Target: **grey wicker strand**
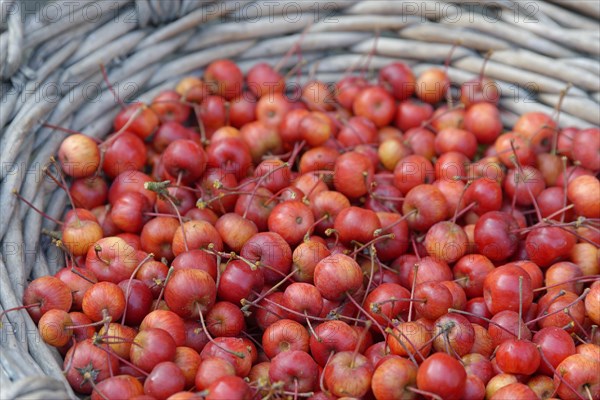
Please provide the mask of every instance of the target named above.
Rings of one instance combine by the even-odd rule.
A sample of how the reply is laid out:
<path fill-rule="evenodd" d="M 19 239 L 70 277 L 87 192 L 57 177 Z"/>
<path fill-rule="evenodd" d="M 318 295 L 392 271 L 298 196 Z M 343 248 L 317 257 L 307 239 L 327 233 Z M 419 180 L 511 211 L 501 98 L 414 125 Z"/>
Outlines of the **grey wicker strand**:
<path fill-rule="evenodd" d="M 44 121 L 100 138 L 108 134 L 119 107 L 101 75 L 99 65 L 106 65 L 108 77 L 122 101 L 149 101 L 162 89 L 172 87 L 183 76 L 200 73 L 213 59 L 235 58 L 244 71 L 259 60 L 277 63 L 291 48 L 298 47 L 307 63 L 300 75 L 291 77 L 290 82 L 300 84 L 313 77 L 329 81 L 337 80 L 350 70 L 364 70 L 370 77 L 391 60 L 403 60 L 418 73 L 429 67 L 442 65 L 455 45 L 448 72 L 452 80 L 460 84 L 479 75 L 486 51 L 495 50 L 484 73 L 498 82 L 502 91 L 503 123 L 509 128 L 520 114 L 532 110 L 553 113 L 562 91 L 572 83 L 563 104 L 559 124 L 583 127 L 600 125 L 600 35 L 598 2 L 561 0 L 520 2 L 508 0 L 480 4 L 469 0 L 425 2 L 377 0 L 270 1 L 266 0 L 113 0 L 52 1 L 35 13 L 21 13 L 17 0 L 0 0 L 0 310 L 22 305 L 22 292 L 31 279 L 53 273 L 65 263 L 61 254 L 40 232 L 57 226 L 21 205 L 12 192 L 16 191 L 53 217 L 61 218 L 66 204 L 65 193 L 43 177 L 42 170 L 66 134 L 43 126 Z M 4 316 L 0 338 L 0 398 L 77 398 L 62 374 L 59 353 L 42 342 L 28 313 L 21 311 Z M 295 67 L 297 56 L 285 60 L 284 68 Z"/>

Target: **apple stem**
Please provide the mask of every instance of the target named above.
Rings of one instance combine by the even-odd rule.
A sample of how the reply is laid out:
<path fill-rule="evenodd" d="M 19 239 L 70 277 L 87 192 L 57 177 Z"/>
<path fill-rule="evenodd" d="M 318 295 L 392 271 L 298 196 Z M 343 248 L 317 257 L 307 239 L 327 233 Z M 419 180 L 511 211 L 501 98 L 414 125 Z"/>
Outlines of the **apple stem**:
<path fill-rule="evenodd" d="M 288 169 L 291 171 L 292 167 L 295 163 L 297 158 L 301 151 L 304 147 L 307 141 L 303 140 L 302 141 L 298 143 L 299 142 L 295 143 L 292 151 L 287 161 L 284 165 L 287 164 Z"/>
<path fill-rule="evenodd" d="M 292 76 L 296 73 L 302 74 L 301 73 L 302 68 L 308 64 L 307 60 L 303 59 L 301 55 L 299 53 L 299 59 L 297 63 L 291 68 L 289 70 L 283 77 L 283 80 L 286 81 Z"/>
<path fill-rule="evenodd" d="M 104 158 L 104 154 L 107 148 L 124 132 L 126 132 L 129 127 L 141 114 L 148 106 L 143 105 L 137 108 L 132 114 L 124 125 L 115 133 L 111 137 L 107 139 L 99 145 L 101 156 L 101 161 L 99 164 L 97 174 L 102 167 Z"/>
<path fill-rule="evenodd" d="M 383 305 L 388 303 L 403 302 L 413 302 L 424 303 L 427 301 L 424 299 L 402 298 L 398 299 L 394 298 L 392 299 L 384 300 L 379 302 L 373 303 L 371 304 L 378 306 Z"/>
<path fill-rule="evenodd" d="M 296 400 L 297 400 L 298 396 L 298 382 L 297 378 L 294 378 L 294 386 L 293 399 Z"/>
<path fill-rule="evenodd" d="M 574 204 L 569 204 L 551 214 L 544 218 L 545 223 L 549 220 L 550 220 L 560 214 L 562 214 L 560 223 L 564 223 L 565 213 L 567 211 L 573 208 L 574 208 Z M 565 198 L 566 196 L 566 190 L 565 192 Z"/>
<path fill-rule="evenodd" d="M 519 336 L 513 332 L 512 332 L 503 326 L 488 318 L 481 316 L 477 315 L 473 313 L 457 309 L 451 308 L 449 308 L 448 311 L 449 312 L 460 314 L 480 319 L 489 323 L 506 332 L 515 337 Z"/>
<path fill-rule="evenodd" d="M 586 384 L 582 386 L 584 387 L 584 388 L 589 399 L 589 400 L 593 400 L 593 397 L 589 387 L 589 384 Z"/>
<path fill-rule="evenodd" d="M 447 354 L 452 354 L 464 367 L 464 363 L 461 358 L 461 357 L 453 346 L 451 346 L 450 341 L 448 330 L 450 329 L 444 331 L 444 344 L 446 351 Z"/>
<path fill-rule="evenodd" d="M 289 273 L 281 280 L 271 287 L 271 288 L 260 295 L 251 303 L 250 304 L 259 302 L 263 299 L 270 294 L 274 292 L 289 279 L 296 273 L 298 272 L 298 269 L 294 269 Z"/>
<path fill-rule="evenodd" d="M 86 383 L 86 382 L 90 384 L 95 392 L 104 400 L 110 400 L 107 396 L 102 393 L 97 387 L 90 372 L 85 372 L 83 375 L 83 380 L 82 384 Z M 112 370 L 112 365 L 111 367 L 109 362 L 110 369 L 111 368 Z"/>
<path fill-rule="evenodd" d="M 86 324 L 76 325 L 67 325 L 63 327 L 63 329 L 68 330 L 68 329 L 72 330 L 82 328 L 91 327 L 95 327 L 106 324 L 105 323 L 105 320 L 103 319 L 99 321 Z"/>
<path fill-rule="evenodd" d="M 335 241 L 333 244 L 332 248 L 334 248 L 338 245 L 339 241 L 339 235 L 338 231 L 332 228 L 329 228 L 325 230 L 325 235 L 328 236 L 335 235 Z"/>
<path fill-rule="evenodd" d="M 20 200 L 22 201 L 32 209 L 43 217 L 57 224 L 62 226 L 63 222 L 56 219 L 50 216 L 46 213 L 36 207 L 22 196 L 19 193 L 16 189 L 13 189 L 12 193 Z"/>
<path fill-rule="evenodd" d="M 308 229 L 303 238 L 303 242 L 309 241 L 314 229 L 318 224 L 327 219 L 331 216 L 327 213 L 321 217 L 313 222 L 313 223 Z"/>
<path fill-rule="evenodd" d="M 106 345 L 106 347 L 97 345 L 95 346 L 106 352 L 109 356 L 113 356 L 119 360 L 119 361 L 124 363 L 145 376 L 149 376 L 149 373 L 141 369 L 129 361 L 118 355 L 110 346 Z M 140 345 L 132 341 L 132 345 L 136 345 L 140 346 Z"/>
<path fill-rule="evenodd" d="M 465 193 L 467 189 L 472 183 L 474 181 L 468 180 L 463 189 L 459 198 L 455 212 L 451 221 L 452 223 L 456 223 L 457 220 L 459 215 L 459 211 L 461 208 L 461 204 L 463 201 Z M 468 206 L 472 208 L 474 203 L 472 203 Z M 461 216 L 465 211 L 463 210 L 465 209 L 461 210 Z"/>
<path fill-rule="evenodd" d="M 200 305 L 196 303 L 197 309 L 199 316 L 201 325 L 207 337 L 211 343 L 221 350 L 225 352 L 233 355 L 239 358 L 243 359 L 245 358 L 245 354 L 238 352 L 225 348 L 215 341 L 206 326 L 202 311 L 200 308 Z"/>
<path fill-rule="evenodd" d="M 418 250 L 414 235 L 411 235 L 411 241 L 412 247 L 418 262 L 419 264 L 421 261 L 421 257 Z"/>
<path fill-rule="evenodd" d="M 518 335 L 516 339 L 521 340 L 522 321 L 523 315 L 523 276 L 519 276 L 519 310 L 518 331 Z"/>
<path fill-rule="evenodd" d="M 434 133 L 437 133 L 437 131 L 431 124 L 432 122 L 441 117 L 449 113 L 459 109 L 463 109 L 464 105 L 462 103 L 452 107 L 449 107 L 445 110 L 437 115 L 433 115 L 427 120 L 422 122 L 421 125 L 422 128 L 426 128 L 430 130 Z"/>
<path fill-rule="evenodd" d="M 73 130 L 56 125 L 47 122 L 43 122 L 41 125 L 48 128 L 61 131 L 70 135 L 79 134 L 87 136 L 83 133 L 78 131 Z M 98 139 L 93 137 L 88 137 L 97 143 L 101 143 L 102 142 Z"/>
<path fill-rule="evenodd" d="M 144 188 L 151 191 L 155 192 L 160 198 L 165 200 L 171 205 L 175 212 L 177 216 L 182 232 L 183 240 L 186 253 L 189 250 L 186 233 L 183 220 L 176 203 L 175 200 L 179 201 L 167 190 L 170 186 L 170 180 L 166 180 L 161 182 L 144 182 Z M 176 185 L 177 189 L 179 186 L 182 175 L 182 172 L 180 171 Z"/>
<path fill-rule="evenodd" d="M 59 164 L 54 157 L 50 157 L 50 162 L 54 165 L 58 172 L 61 181 L 65 189 L 65 191 L 69 200 L 69 202 L 74 211 L 76 221 L 81 225 L 81 222 L 79 218 L 78 214 L 76 210 L 75 204 L 72 197 L 64 176 L 62 169 Z"/>
<path fill-rule="evenodd" d="M 561 382 L 561 384 L 565 384 L 580 400 L 586 400 L 568 381 L 564 379 L 561 373 L 557 371 L 547 358 L 544 353 L 540 345 L 536 345 L 540 354 L 541 359 L 552 372 L 554 377 L 558 377 Z M 555 393 L 560 385 L 555 385 Z"/>
<path fill-rule="evenodd" d="M 271 170 L 267 173 L 259 178 L 256 184 L 251 193 L 250 198 L 248 201 L 250 203 L 253 199 L 259 187 L 263 187 L 260 185 L 272 174 L 276 172 L 281 169 L 290 167 L 289 166 L 287 162 Z M 250 208 L 251 207 L 247 207 L 244 212 L 242 216 L 245 219 Z"/>
<path fill-rule="evenodd" d="M 274 301 L 270 299 L 265 297 L 266 298 L 260 299 L 275 306 L 291 314 L 295 315 L 299 317 L 304 317 L 312 319 L 316 321 L 324 322 L 329 320 L 327 318 L 323 318 L 315 316 L 309 316 L 305 313 L 301 313 L 288 307 Z M 244 305 L 252 304 L 250 305 L 257 306 L 256 302 L 252 302 L 244 301 Z"/>
<path fill-rule="evenodd" d="M 177 215 L 175 214 L 162 213 L 152 212 L 145 212 L 144 214 L 145 216 L 154 217 L 162 217 L 173 218 L 177 218 Z M 191 219 L 188 217 L 183 216 L 182 219 L 185 222 L 189 221 Z"/>
<path fill-rule="evenodd" d="M 72 346 L 73 352 L 71 357 L 65 368 L 61 371 L 63 375 L 66 375 L 69 371 L 73 363 L 74 357 L 77 350 L 77 345 L 78 343 L 74 336 L 71 337 L 72 342 Z"/>
<path fill-rule="evenodd" d="M 512 163 L 516 166 L 517 170 L 515 174 L 515 181 L 516 179 L 515 188 L 515 192 L 518 185 L 521 181 L 519 175 L 522 175 L 522 181 L 530 197 L 538 218 L 538 222 L 543 220 L 543 218 L 536 199 L 532 192 L 530 187 L 526 183 L 527 176 L 526 175 L 521 164 L 518 159 L 514 143 L 514 139 L 510 140 L 510 144 L 513 154 L 514 155 L 510 158 Z M 513 199 L 514 201 L 516 198 L 516 193 Z"/>
<path fill-rule="evenodd" d="M 568 92 L 573 86 L 571 82 L 568 82 L 566 87 L 560 91 L 560 96 L 555 108 L 553 118 L 556 125 L 556 129 L 553 129 L 553 134 L 551 154 L 555 155 L 557 151 L 558 140 L 559 124 L 560 116 L 563 102 Z"/>
<path fill-rule="evenodd" d="M 600 275 L 590 275 L 582 277 L 574 278 L 573 278 L 551 285 L 539 288 L 532 290 L 535 292 L 550 289 L 564 284 L 576 282 L 581 283 L 593 282 L 599 279 L 600 279 Z M 564 295 L 564 290 L 561 290 L 559 295 L 557 295 L 557 297 L 563 295 Z"/>
<path fill-rule="evenodd" d="M 90 283 L 93 284 L 98 283 L 90 279 L 78 271 L 76 270 L 74 266 L 71 266 L 70 271 L 71 272 L 76 275 Z"/>
<path fill-rule="evenodd" d="M 598 328 L 598 325 L 595 324 L 591 326 L 591 328 L 590 337 L 593 338 L 595 337 L 595 334 Z"/>
<path fill-rule="evenodd" d="M 405 344 L 391 328 L 387 327 L 385 331 L 387 334 L 392 336 L 400 345 L 406 353 L 413 364 L 418 368 L 419 366 L 418 362 L 417 362 L 412 353 Z M 404 337 L 407 341 L 421 358 L 423 361 L 425 358 L 416 347 L 408 337 L 402 332 L 398 331 L 402 337 Z"/>
<path fill-rule="evenodd" d="M 295 393 L 283 390 L 281 391 L 277 392 L 286 396 L 290 396 L 294 395 L 297 397 L 309 398 L 313 396 L 314 396 L 314 392 L 309 392 Z M 264 399 L 263 397 L 263 400 L 267 400 L 269 399 Z"/>
<path fill-rule="evenodd" d="M 414 299 L 414 295 L 416 284 L 417 275 L 418 273 L 419 263 L 417 263 L 413 265 L 414 274 L 413 272 L 413 279 L 411 289 L 411 299 Z M 415 304 L 411 301 L 409 305 L 408 322 L 411 322 L 412 320 L 413 304 Z"/>
<path fill-rule="evenodd" d="M 486 52 L 482 65 L 480 70 L 478 79 L 480 84 L 480 86 L 484 78 L 484 74 L 485 68 L 487 65 L 487 64 L 494 52 L 492 49 L 491 49 Z"/>
<path fill-rule="evenodd" d="M 385 337 L 385 330 L 378 321 L 377 321 L 368 313 L 366 311 L 350 294 L 346 292 L 346 297 L 356 306 L 358 310 L 364 314 L 371 322 L 367 321 L 364 323 L 369 325 L 370 326 L 374 323 L 377 328 L 381 331 L 384 337 Z"/>
<path fill-rule="evenodd" d="M 417 209 L 413 209 L 396 221 L 393 222 L 375 231 L 378 235 L 396 226 L 400 223 L 405 220 L 411 215 L 419 211 Z M 372 197 L 375 198 L 379 199 L 383 199 L 385 200 L 386 198 L 382 196 L 377 196 L 373 194 Z M 398 200 L 403 200 L 403 198 L 398 198 Z M 388 197 L 387 199 L 393 199 Z"/>
<path fill-rule="evenodd" d="M 573 301 L 564 307 L 558 310 L 553 311 L 553 312 L 542 315 L 526 323 L 527 325 L 531 324 L 548 317 L 559 313 L 571 307 L 578 302 L 585 298 L 585 297 L 591 289 L 590 288 L 586 288 L 580 296 L 579 296 Z M 542 311 L 545 313 L 546 311 L 547 310 Z M 551 305 L 552 303 L 553 302 L 549 303 Z"/>
<path fill-rule="evenodd" d="M 311 335 L 314 336 L 319 343 L 322 343 L 322 338 L 320 338 L 314 330 L 310 321 L 310 319 L 305 309 L 304 313 L 305 315 L 305 321 L 306 319 L 308 329 Z"/>
<path fill-rule="evenodd" d="M 577 319 L 573 317 L 570 311 L 571 310 L 567 308 L 563 311 L 572 319 L 572 321 L 581 331 L 584 335 L 586 340 L 589 341 L 591 340 L 590 336 L 588 334 L 585 329 Z"/>
<path fill-rule="evenodd" d="M 452 222 L 456 223 L 456 219 L 457 220 L 477 205 L 477 202 L 473 202 L 463 208 L 462 210 L 458 211 L 458 207 L 460 206 L 460 202 L 462 201 L 462 197 L 459 201 L 456 212 L 452 220 Z"/>
<path fill-rule="evenodd" d="M 0 328 L 2 328 L 2 322 L 1 322 L 4 316 L 5 315 L 10 312 L 32 308 L 41 306 L 40 302 L 36 303 L 32 304 L 19 306 L 7 309 L 0 313 Z"/>
<path fill-rule="evenodd" d="M 276 312 L 258 303 L 251 302 L 245 299 L 241 299 L 240 302 L 243 306 L 251 306 L 258 309 L 261 309 L 269 313 L 274 315 L 280 319 L 285 319 L 286 317 L 276 313 Z M 251 312 L 244 310 L 241 311 L 247 316 L 251 315 Z M 262 300 L 269 303 L 269 299 L 266 298 Z M 270 303 L 273 304 L 277 304 L 271 301 Z"/>
<path fill-rule="evenodd" d="M 319 379 L 319 386 L 322 393 L 324 393 L 328 394 L 329 392 L 325 389 L 324 384 L 324 373 L 321 373 Z M 325 365 L 324 365 L 323 370 L 324 372 L 327 367 L 332 357 L 335 353 L 335 352 L 336 351 L 332 350 L 329 355 Z"/>
<path fill-rule="evenodd" d="M 116 103 L 120 105 L 121 109 L 125 109 L 127 107 L 126 106 L 122 99 L 120 99 L 115 90 L 108 77 L 108 75 L 104 64 L 102 62 L 100 65 L 100 70 L 102 74 L 104 80 L 110 92 L 112 93 Z"/>
<path fill-rule="evenodd" d="M 385 196 L 377 194 L 373 192 L 370 192 L 370 197 L 371 197 L 376 200 L 389 201 L 403 201 L 404 199 L 404 197 Z M 409 214 L 415 211 L 416 210 L 414 210 L 409 213 Z"/>
<path fill-rule="evenodd" d="M 561 161 L 563 169 L 563 190 L 563 208 L 567 206 L 568 198 L 567 194 L 568 180 L 569 178 L 567 172 L 567 168 L 568 158 L 565 156 L 561 156 Z M 561 216 L 560 222 L 564 222 L 565 217 L 565 213 L 564 212 Z"/>
<path fill-rule="evenodd" d="M 573 332 L 572 331 L 571 335 L 575 340 L 582 344 L 587 344 L 588 342 L 582 339 L 577 333 Z M 568 327 L 570 328 L 566 328 L 568 329 L 572 329 L 574 326 L 573 321 L 567 325 L 573 325 Z"/>
<path fill-rule="evenodd" d="M 130 294 L 132 281 L 134 277 L 142 266 L 144 264 L 148 261 L 154 258 L 154 253 L 149 253 L 136 267 L 132 272 L 128 281 L 128 282 L 125 294 L 125 306 L 121 321 L 121 325 L 125 325 L 125 322 Z"/>
<path fill-rule="evenodd" d="M 199 129 L 201 143 L 205 146 L 207 146 L 210 142 L 207 138 L 206 134 L 206 130 L 203 122 L 201 118 L 201 109 L 200 104 L 194 103 L 192 107 L 193 107 L 194 112 Z"/>
<path fill-rule="evenodd" d="M 419 394 L 426 397 L 431 397 L 431 399 L 436 400 L 444 400 L 440 396 L 434 393 L 419 389 L 416 388 L 411 386 L 406 386 L 406 389 L 417 394 Z"/>
<path fill-rule="evenodd" d="M 97 245 L 94 245 L 94 249 L 95 255 L 98 260 L 102 262 L 106 265 L 110 265 L 110 262 L 107 260 L 102 258 L 100 254 L 101 250 L 102 252 L 102 248 L 99 244 L 95 244 Z"/>
<path fill-rule="evenodd" d="M 308 193 L 304 194 L 306 195 L 302 198 L 302 202 L 306 204 L 309 204 L 309 199 L 312 194 L 319 184 L 319 183 L 323 182 L 324 175 L 323 173 L 319 173 L 318 179 L 308 192 Z M 331 171 L 332 173 L 334 172 L 332 171 Z"/>
<path fill-rule="evenodd" d="M 354 368 L 355 366 L 356 358 L 359 353 L 359 350 L 361 345 L 370 329 L 372 325 L 372 321 L 366 321 L 364 326 L 359 336 L 354 350 L 353 353 L 352 362 L 351 360 L 350 368 Z"/>
<path fill-rule="evenodd" d="M 355 256 L 364 249 L 368 247 L 372 247 L 371 252 L 376 252 L 375 247 L 374 249 L 374 244 L 380 241 L 390 239 L 394 239 L 396 235 L 392 233 L 381 235 L 381 229 L 378 229 L 373 232 L 374 237 L 375 238 L 364 244 L 360 244 L 359 242 L 353 241 L 351 242 L 360 246 L 356 248 L 348 255 L 351 256 Z"/>
<path fill-rule="evenodd" d="M 164 291 L 169 280 L 175 269 L 171 266 L 168 270 L 167 274 L 164 281 L 163 280 L 161 290 L 160 292 L 156 302 L 155 310 L 157 310 L 164 294 Z"/>
<path fill-rule="evenodd" d="M 240 332 L 247 338 L 254 343 L 257 347 L 258 348 L 264 351 L 264 349 L 260 342 L 251 335 L 243 330 Z"/>
<path fill-rule="evenodd" d="M 302 43 L 306 35 L 309 30 L 313 25 L 313 21 L 310 21 L 304 29 L 302 30 L 298 39 L 294 44 L 278 62 L 273 68 L 275 72 L 278 72 L 283 66 L 286 60 L 292 55 L 296 52 L 300 52 Z"/>
<path fill-rule="evenodd" d="M 367 55 L 367 58 L 364 64 L 360 73 L 360 76 L 364 78 L 369 67 L 371 63 L 373 57 L 377 50 L 378 43 L 380 35 L 380 30 L 376 27 L 374 34 L 373 42 L 373 46 L 372 47 Z"/>

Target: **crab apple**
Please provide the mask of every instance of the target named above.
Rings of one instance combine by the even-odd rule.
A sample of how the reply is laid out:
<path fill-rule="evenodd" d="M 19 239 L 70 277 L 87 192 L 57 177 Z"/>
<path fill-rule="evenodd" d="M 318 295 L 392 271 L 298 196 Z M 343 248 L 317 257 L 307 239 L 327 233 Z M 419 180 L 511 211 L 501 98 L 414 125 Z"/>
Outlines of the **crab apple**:
<path fill-rule="evenodd" d="M 373 374 L 371 382 L 371 389 L 374 395 L 377 400 L 401 400 L 416 398 L 416 393 L 410 391 L 407 387 L 416 385 L 417 367 L 405 358 L 395 357 L 387 359 L 377 366 Z"/>
<path fill-rule="evenodd" d="M 460 357 L 468 353 L 471 349 L 475 340 L 475 332 L 470 321 L 462 315 L 453 313 L 447 313 L 436 320 L 432 334 L 434 337 L 433 346 L 436 351 L 441 352 L 445 351 L 451 355 L 455 354 Z"/>
<path fill-rule="evenodd" d="M 338 253 L 324 258 L 317 263 L 314 272 L 314 283 L 317 288 L 323 297 L 329 300 L 341 300 L 347 295 L 351 295 L 357 292 L 362 286 L 363 280 L 361 268 L 355 260 L 346 255 Z"/>
<path fill-rule="evenodd" d="M 418 98 L 428 103 L 433 104 L 437 103 L 444 99 L 450 86 L 450 81 L 446 72 L 441 69 L 436 68 L 432 68 L 423 72 L 417 77 L 415 91 Z"/>
<path fill-rule="evenodd" d="M 269 370 L 269 378 L 271 382 L 282 382 L 285 390 L 291 392 L 311 392 L 316 388 L 319 374 L 319 367 L 312 357 L 306 352 L 298 350 L 289 350 L 280 353 L 271 359 Z"/>
<path fill-rule="evenodd" d="M 58 151 L 58 158 L 65 174 L 74 178 L 85 178 L 90 177 L 96 173 L 100 165 L 101 157 L 100 151 L 97 143 L 92 139 L 82 134 L 73 134 L 64 139 L 61 144 Z"/>
<path fill-rule="evenodd" d="M 417 362 L 422 362 L 430 353 L 432 346 L 432 337 L 431 330 L 418 321 L 411 321 L 407 322 L 402 322 L 395 327 L 391 333 L 389 333 L 386 339 L 386 343 L 389 348 L 391 353 L 403 357 L 414 357 Z"/>
<path fill-rule="evenodd" d="M 527 236 L 525 243 L 526 252 L 530 259 L 532 261 L 542 268 L 545 268 L 568 256 L 577 241 L 575 235 L 568 230 L 552 226 L 541 226 L 533 229 Z"/>
<path fill-rule="evenodd" d="M 489 399 L 492 400 L 516 399 L 525 400 L 538 400 L 538 397 L 534 391 L 526 385 L 519 382 L 515 382 L 502 387 L 495 392 Z"/>
<path fill-rule="evenodd" d="M 367 117 L 379 128 L 390 124 L 394 118 L 395 108 L 395 101 L 391 94 L 383 88 L 379 86 L 370 86 L 359 92 L 353 102 L 353 111 L 355 115 Z"/>
<path fill-rule="evenodd" d="M 212 93 L 216 94 L 230 100 L 242 93 L 244 82 L 244 76 L 237 64 L 230 60 L 224 59 L 211 62 L 207 67 L 204 73 L 204 79 Z"/>
<path fill-rule="evenodd" d="M 418 370 L 417 377 L 417 387 L 421 390 L 435 394 L 446 399 L 462 399 L 466 378 L 466 373 L 464 367 L 458 360 L 447 354 L 443 353 L 435 353 L 427 358 L 421 365 Z"/>
<path fill-rule="evenodd" d="M 172 395 L 183 390 L 185 387 L 185 378 L 181 369 L 173 361 L 166 361 L 156 364 L 144 382 L 144 392 L 148 395 L 161 399 L 167 399 Z"/>
<path fill-rule="evenodd" d="M 355 206 L 351 206 L 340 211 L 335 219 L 333 228 L 337 231 L 339 239 L 343 244 L 349 245 L 356 242 L 364 244 L 372 240 L 381 228 L 381 223 L 376 213 L 370 210 Z"/>
<path fill-rule="evenodd" d="M 511 214 L 499 211 L 491 211 L 482 215 L 478 220 L 475 226 L 474 235 L 475 243 L 479 253 L 494 261 L 500 261 L 505 260 L 511 256 L 516 252 L 519 242 L 519 238 L 516 232 L 519 228 L 517 221 Z"/>
<path fill-rule="evenodd" d="M 72 346 L 67 353 L 64 360 L 65 376 L 70 385 L 77 393 L 86 394 L 92 393 L 94 384 L 97 384 L 108 378 L 117 371 L 119 362 L 117 358 L 108 356 L 106 352 L 98 346 L 93 343 L 92 339 L 87 339 Z"/>
<path fill-rule="evenodd" d="M 220 337 L 216 338 L 205 346 L 200 355 L 204 359 L 208 357 L 217 357 L 229 361 L 234 367 L 237 376 L 243 377 L 247 376 L 252 366 L 252 359 L 249 347 L 244 339 L 233 337 Z"/>
<path fill-rule="evenodd" d="M 568 198 L 574 205 L 575 212 L 579 215 L 588 218 L 600 218 L 600 182 L 596 177 L 583 175 L 572 180 L 567 187 L 567 194 Z"/>
<path fill-rule="evenodd" d="M 600 361 L 579 354 L 575 354 L 568 357 L 561 362 L 556 369 L 554 376 L 554 384 L 558 395 L 562 399 L 569 400 L 582 398 L 596 400 L 600 398 L 600 376 L 598 372 L 600 369 Z"/>
<path fill-rule="evenodd" d="M 214 382 L 206 389 L 208 393 L 205 398 L 207 400 L 251 400 L 253 397 L 253 390 L 245 380 L 237 376 L 225 376 L 218 379 Z"/>
<path fill-rule="evenodd" d="M 551 139 L 558 128 L 551 116 L 541 112 L 529 112 L 520 116 L 512 129 L 522 135 L 529 141 L 534 149 L 538 152 L 548 149 Z"/>
<path fill-rule="evenodd" d="M 361 354 L 348 351 L 343 351 L 333 355 L 330 359 L 323 371 L 325 385 L 332 394 L 339 397 L 345 396 L 350 397 L 361 398 L 367 393 L 371 386 L 371 380 L 373 372 L 373 367 L 365 356 Z"/>
<path fill-rule="evenodd" d="M 260 232 L 249 239 L 241 248 L 240 255 L 261 269 L 265 283 L 274 284 L 280 281 L 283 276 L 287 275 L 290 271 L 292 263 L 292 252 L 290 246 L 280 234 L 273 232 Z"/>
<path fill-rule="evenodd" d="M 483 102 L 482 103 L 474 104 L 466 110 L 464 121 L 464 128 L 473 133 L 480 144 L 490 144 L 495 141 L 502 131 L 503 126 L 500 117 L 500 113 L 496 105 Z"/>
<path fill-rule="evenodd" d="M 329 320 L 317 325 L 314 329 L 314 334 L 310 336 L 309 345 L 311 354 L 315 360 L 321 367 L 325 366 L 332 352 L 335 353 L 348 351 L 350 352 L 354 350 L 358 343 L 358 332 L 345 322 L 338 320 Z"/>
<path fill-rule="evenodd" d="M 334 186 L 336 190 L 350 198 L 357 198 L 368 193 L 374 174 L 374 167 L 370 159 L 366 156 L 355 151 L 350 151 L 339 156 L 335 161 L 334 174 Z"/>
<path fill-rule="evenodd" d="M 198 269 L 183 269 L 174 271 L 166 284 L 164 294 L 166 303 L 173 312 L 183 318 L 196 318 L 200 312 L 204 313 L 212 308 L 216 300 L 217 290 L 215 282 L 209 273 Z"/>
<path fill-rule="evenodd" d="M 419 231 L 426 231 L 435 224 L 445 219 L 448 213 L 448 209 L 445 197 L 439 189 L 432 185 L 426 184 L 421 184 L 411 189 L 406 195 L 402 208 L 402 213 L 406 218 L 410 228 Z"/>
<path fill-rule="evenodd" d="M 574 135 L 572 146 L 573 159 L 583 167 L 593 171 L 598 171 L 600 168 L 600 129 L 596 128 L 590 128 L 581 130 Z"/>
<path fill-rule="evenodd" d="M 468 239 L 466 234 L 462 228 L 457 224 L 450 221 L 442 221 L 433 225 L 427 232 L 424 243 L 428 253 L 434 258 L 438 258 L 448 263 L 452 263 L 458 260 L 466 253 L 468 244 Z"/>
<path fill-rule="evenodd" d="M 525 270 L 513 264 L 506 264 L 495 269 L 488 274 L 485 279 L 483 285 L 483 294 L 487 307 L 492 314 L 496 314 L 502 311 L 518 311 L 521 306 L 524 311 L 528 310 L 533 301 L 533 292 L 531 286 L 531 277 Z"/>
<path fill-rule="evenodd" d="M 278 204 L 272 209 L 268 219 L 268 227 L 271 232 L 277 233 L 292 246 L 296 245 L 301 242 L 304 237 L 310 230 L 314 224 L 314 216 L 310 208 L 301 201 L 294 201 L 288 200 Z"/>

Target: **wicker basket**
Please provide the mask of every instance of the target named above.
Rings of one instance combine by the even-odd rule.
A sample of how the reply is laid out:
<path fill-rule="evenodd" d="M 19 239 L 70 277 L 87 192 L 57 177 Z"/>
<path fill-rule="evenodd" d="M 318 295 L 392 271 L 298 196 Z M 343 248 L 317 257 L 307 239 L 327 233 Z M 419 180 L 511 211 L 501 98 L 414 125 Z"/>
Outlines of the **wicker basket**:
<path fill-rule="evenodd" d="M 2 101 L 0 105 L 0 239 L 2 243 L 0 265 L 0 311 L 20 305 L 24 289 L 30 279 L 54 273 L 61 265 L 61 254 L 39 235 L 42 228 L 53 229 L 54 225 L 17 201 L 14 190 L 54 217 L 60 218 L 66 204 L 64 192 L 43 177 L 42 169 L 65 135 L 42 126 L 44 121 L 98 137 L 107 134 L 119 106 L 102 79 L 99 64 L 107 65 L 108 76 L 121 99 L 148 101 L 161 89 L 172 87 L 182 76 L 201 73 L 203 67 L 215 59 L 234 58 L 245 71 L 260 59 L 275 63 L 297 43 L 308 63 L 301 74 L 290 79 L 299 83 L 309 75 L 332 82 L 351 69 L 367 68 L 370 73 L 393 60 L 404 60 L 418 73 L 433 65 L 442 65 L 454 45 L 448 75 L 459 84 L 478 75 L 485 53 L 495 50 L 486 68 L 486 75 L 498 81 L 502 90 L 503 122 L 509 128 L 520 113 L 536 110 L 552 113 L 563 89 L 572 84 L 562 105 L 560 125 L 589 126 L 600 125 L 600 59 L 599 34 L 600 3 L 589 1 L 500 1 L 489 3 L 442 1 L 430 2 L 395 0 L 332 1 L 282 0 L 278 2 L 241 0 L 229 1 L 169 0 L 57 1 L 33 10 L 30 2 L 1 1 L 0 69 Z M 62 375 L 59 354 L 41 341 L 35 326 L 25 311 L 8 313 L 0 332 L 0 398 L 62 398 L 75 397 Z M 289 56 L 286 67 L 292 67 L 299 59 Z"/>

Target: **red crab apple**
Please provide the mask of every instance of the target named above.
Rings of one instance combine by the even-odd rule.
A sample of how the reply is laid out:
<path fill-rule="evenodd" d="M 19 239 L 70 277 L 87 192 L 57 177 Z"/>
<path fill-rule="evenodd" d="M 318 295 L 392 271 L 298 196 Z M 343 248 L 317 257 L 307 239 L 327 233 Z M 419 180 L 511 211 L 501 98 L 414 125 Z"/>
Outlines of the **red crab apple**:
<path fill-rule="evenodd" d="M 417 387 L 421 390 L 435 394 L 446 399 L 454 399 L 458 400 L 462 398 L 466 377 L 466 373 L 464 368 L 459 361 L 447 354 L 443 353 L 435 353 L 427 358 L 421 365 L 418 370 L 417 377 Z"/>

